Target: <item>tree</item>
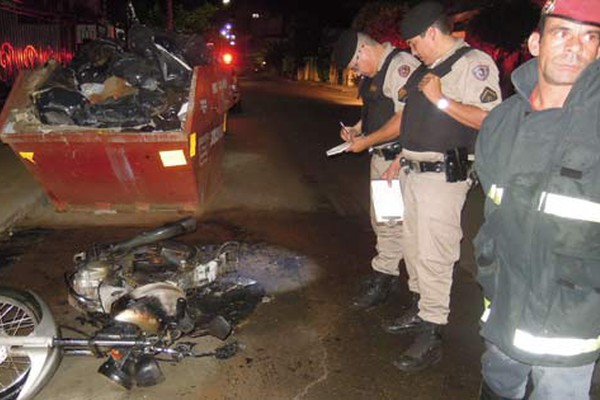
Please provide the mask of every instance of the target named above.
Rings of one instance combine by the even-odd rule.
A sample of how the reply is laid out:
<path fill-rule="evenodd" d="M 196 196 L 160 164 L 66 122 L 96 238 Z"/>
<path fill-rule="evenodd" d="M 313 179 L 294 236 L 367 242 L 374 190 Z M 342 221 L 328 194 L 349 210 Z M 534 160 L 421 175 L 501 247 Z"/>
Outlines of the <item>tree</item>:
<path fill-rule="evenodd" d="M 367 34 L 380 43 L 389 42 L 398 47 L 403 48 L 407 48 L 406 42 L 401 37 L 399 28 L 402 18 L 408 7 L 408 3 L 402 3 L 386 1 L 377 1 L 379 2 L 366 3 L 359 11 L 352 24 L 352 28 Z"/>
<path fill-rule="evenodd" d="M 176 30 L 187 33 L 202 33 L 214 28 L 213 19 L 219 8 L 213 4 L 208 2 L 206 2 L 199 6 L 187 11 L 182 4 L 176 4 L 174 11 L 174 25 Z"/>
<path fill-rule="evenodd" d="M 531 32 L 535 29 L 540 13 L 540 9 L 529 1 L 517 0 L 507 0 L 501 1 L 497 0 L 491 4 L 481 8 L 481 10 L 468 24 L 467 31 L 473 40 L 476 40 L 496 46 L 510 52 L 519 50 L 522 45 Z"/>
<path fill-rule="evenodd" d="M 193 4 L 188 4 L 183 0 L 173 0 L 174 27 L 177 31 L 185 33 L 203 33 L 213 28 L 212 21 L 220 7 L 212 3 L 207 1 L 198 6 Z M 167 18 L 167 0 L 156 0 L 152 1 L 144 0 L 134 0 L 133 3 L 137 14 L 142 24 L 159 28 L 165 28 L 167 23 L 166 16 Z"/>

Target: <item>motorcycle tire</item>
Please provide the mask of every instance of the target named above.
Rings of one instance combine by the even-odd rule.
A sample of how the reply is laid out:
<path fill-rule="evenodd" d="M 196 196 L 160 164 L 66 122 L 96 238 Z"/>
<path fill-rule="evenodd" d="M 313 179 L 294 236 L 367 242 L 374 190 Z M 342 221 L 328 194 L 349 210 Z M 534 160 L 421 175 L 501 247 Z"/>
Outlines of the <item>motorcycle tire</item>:
<path fill-rule="evenodd" d="M 0 400 L 21 400 L 32 398 L 45 384 L 54 373 L 60 362 L 60 350 L 53 348 L 35 350 L 39 355 L 42 351 L 44 361 L 41 375 L 35 378 L 35 382 L 28 384 L 29 375 L 32 365 L 31 353 L 27 351 L 14 351 L 8 346 L 0 346 Z M 30 336 L 34 337 L 39 334 L 38 329 L 42 321 L 45 312 L 49 314 L 49 310 L 39 297 L 29 292 L 4 287 L 0 287 L 0 336 L 23 337 Z M 50 314 L 44 323 L 51 327 L 53 331 L 59 332 Z M 29 387 L 21 394 L 26 383 Z"/>

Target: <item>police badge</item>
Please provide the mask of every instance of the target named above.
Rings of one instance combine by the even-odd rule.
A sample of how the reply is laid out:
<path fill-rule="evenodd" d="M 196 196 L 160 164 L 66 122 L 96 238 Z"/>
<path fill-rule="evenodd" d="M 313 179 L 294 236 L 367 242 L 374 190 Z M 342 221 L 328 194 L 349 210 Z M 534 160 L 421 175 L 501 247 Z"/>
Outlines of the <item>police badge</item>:
<path fill-rule="evenodd" d="M 556 5 L 556 0 L 548 0 L 545 4 L 542 10 L 542 15 L 549 14 L 553 13 Z"/>
<path fill-rule="evenodd" d="M 490 72 L 490 69 L 488 65 L 479 65 L 474 68 L 473 68 L 472 72 L 476 79 L 477 79 L 481 81 L 485 81 L 488 77 Z"/>
<path fill-rule="evenodd" d="M 487 103 L 496 101 L 498 98 L 498 94 L 491 88 L 486 86 L 484 90 L 482 92 L 480 96 L 480 101 L 483 103 Z"/>
<path fill-rule="evenodd" d="M 399 76 L 403 78 L 407 78 L 410 75 L 411 69 L 409 65 L 403 64 L 405 65 L 401 65 L 398 69 L 398 72 Z"/>

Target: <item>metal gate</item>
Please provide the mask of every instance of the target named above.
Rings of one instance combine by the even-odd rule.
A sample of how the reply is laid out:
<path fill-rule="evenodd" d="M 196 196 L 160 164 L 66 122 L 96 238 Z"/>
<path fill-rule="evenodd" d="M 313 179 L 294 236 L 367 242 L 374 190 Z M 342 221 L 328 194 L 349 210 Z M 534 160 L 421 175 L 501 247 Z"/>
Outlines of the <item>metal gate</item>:
<path fill-rule="evenodd" d="M 0 81 L 10 85 L 16 76 L 18 71 L 22 69 L 30 69 L 43 64 L 50 58 L 54 58 L 63 63 L 68 63 L 73 57 L 75 43 L 74 38 L 74 25 L 59 21 L 53 22 L 45 20 L 39 17 L 21 14 L 0 8 Z"/>

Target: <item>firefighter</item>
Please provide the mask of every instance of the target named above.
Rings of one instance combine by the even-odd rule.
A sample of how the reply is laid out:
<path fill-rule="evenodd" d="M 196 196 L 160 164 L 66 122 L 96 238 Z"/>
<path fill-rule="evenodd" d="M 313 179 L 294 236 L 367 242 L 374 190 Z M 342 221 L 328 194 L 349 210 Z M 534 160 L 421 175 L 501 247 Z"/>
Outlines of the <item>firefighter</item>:
<path fill-rule="evenodd" d="M 351 143 L 348 152 L 361 152 L 368 149 L 371 154 L 370 173 L 371 179 L 379 179 L 398 153 L 400 148 L 396 140 L 399 133 L 400 116 L 404 104 L 398 95 L 413 71 L 420 65 L 419 61 L 410 54 L 394 47 L 389 43 L 380 43 L 363 33 L 349 30 L 342 33 L 335 44 L 333 56 L 338 68 L 349 68 L 362 77 L 359 89 L 359 94 L 363 102 L 360 120 L 354 125 L 341 128 L 340 133 L 342 139 Z M 377 253 L 371 262 L 372 271 L 363 282 L 362 290 L 352 301 L 352 309 L 365 309 L 376 305 L 386 300 L 396 278 L 399 274 L 399 263 L 403 256 L 401 244 L 401 226 L 397 224 L 383 224 L 377 222 L 371 205 L 371 224 L 376 236 L 376 249 Z"/>
<path fill-rule="evenodd" d="M 547 2 L 543 9 L 538 30 L 530 35 L 527 46 L 534 57 L 511 74 L 517 93 L 491 112 L 482 127 L 476 146 L 476 169 L 486 194 L 485 220 L 475 240 L 478 278 L 486 298 L 481 333 L 486 342 L 486 350 L 482 357 L 483 383 L 480 399 L 524 399 L 530 376 L 533 389 L 528 398 L 542 400 L 588 400 L 593 371 L 600 349 L 600 157 L 600 63 L 598 59 L 600 44 L 600 2 L 587 0 L 556 0 Z"/>

